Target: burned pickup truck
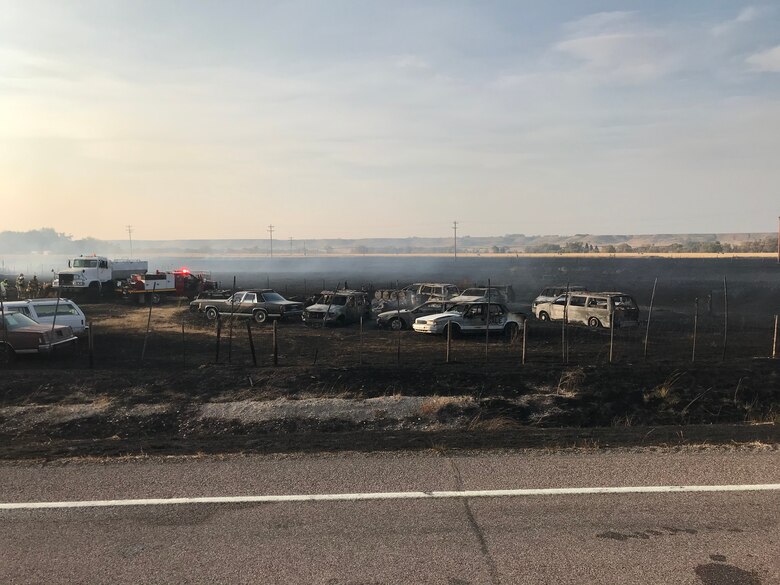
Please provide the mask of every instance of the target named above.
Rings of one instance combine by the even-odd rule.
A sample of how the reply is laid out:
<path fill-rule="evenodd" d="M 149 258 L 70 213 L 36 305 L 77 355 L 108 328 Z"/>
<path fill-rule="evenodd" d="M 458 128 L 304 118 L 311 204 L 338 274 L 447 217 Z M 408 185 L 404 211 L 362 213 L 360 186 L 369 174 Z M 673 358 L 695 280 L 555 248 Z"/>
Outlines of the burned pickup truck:
<path fill-rule="evenodd" d="M 325 325 L 344 325 L 359 321 L 361 316 L 366 319 L 370 317 L 371 305 L 366 292 L 353 290 L 342 290 L 330 291 L 326 290 L 321 292 L 320 296 L 316 303 L 306 308 L 302 317 L 305 324 L 310 325 L 314 324 Z"/>
<path fill-rule="evenodd" d="M 303 310 L 303 304 L 287 300 L 278 293 L 270 289 L 239 291 L 225 299 L 207 298 L 200 298 L 190 302 L 190 310 L 194 312 L 203 312 L 209 320 L 214 320 L 220 317 L 251 318 L 257 323 L 263 323 L 270 319 L 282 319 L 302 316 Z"/>

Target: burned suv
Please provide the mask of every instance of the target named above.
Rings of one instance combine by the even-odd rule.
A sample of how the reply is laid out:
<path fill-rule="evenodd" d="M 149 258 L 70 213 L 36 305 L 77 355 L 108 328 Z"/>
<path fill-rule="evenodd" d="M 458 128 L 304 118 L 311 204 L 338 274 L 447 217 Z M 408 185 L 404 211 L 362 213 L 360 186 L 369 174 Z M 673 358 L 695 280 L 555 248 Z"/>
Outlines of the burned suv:
<path fill-rule="evenodd" d="M 322 291 L 318 301 L 304 310 L 302 318 L 307 325 L 315 324 L 330 325 L 344 325 L 359 321 L 361 317 L 369 318 L 371 307 L 367 293 L 353 290 L 344 290 L 328 291 Z"/>
<path fill-rule="evenodd" d="M 278 293 L 270 289 L 250 290 L 237 292 L 226 299 L 207 298 L 197 299 L 190 303 L 190 310 L 194 312 L 203 312 L 210 321 L 222 316 L 229 316 L 241 318 L 251 318 L 258 323 L 263 323 L 270 319 L 280 319 L 300 316 L 303 311 L 303 304 L 287 300 Z"/>

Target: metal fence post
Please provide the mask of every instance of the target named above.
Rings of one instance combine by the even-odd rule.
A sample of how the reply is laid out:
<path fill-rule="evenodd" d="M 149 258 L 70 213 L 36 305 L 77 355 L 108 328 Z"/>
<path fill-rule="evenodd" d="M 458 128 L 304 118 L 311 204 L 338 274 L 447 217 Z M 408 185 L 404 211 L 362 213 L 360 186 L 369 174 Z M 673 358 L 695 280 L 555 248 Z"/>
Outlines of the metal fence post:
<path fill-rule="evenodd" d="M 644 346 L 643 359 L 647 359 L 648 346 L 649 338 L 649 333 L 650 325 L 654 303 L 654 299 L 656 291 L 657 281 L 657 276 L 654 281 L 649 309 L 647 322 L 646 327 L 646 333 L 644 342 Z"/>

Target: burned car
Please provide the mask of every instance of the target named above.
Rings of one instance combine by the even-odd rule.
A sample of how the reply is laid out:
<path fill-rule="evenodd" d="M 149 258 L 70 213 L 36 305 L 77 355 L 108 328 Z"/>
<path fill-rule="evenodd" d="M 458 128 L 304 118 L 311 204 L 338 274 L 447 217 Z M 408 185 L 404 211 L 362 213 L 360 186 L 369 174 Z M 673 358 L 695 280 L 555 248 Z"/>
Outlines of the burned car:
<path fill-rule="evenodd" d="M 449 328 L 454 337 L 463 333 L 485 333 L 486 329 L 491 333 L 502 333 L 508 338 L 514 337 L 525 325 L 526 316 L 522 313 L 510 311 L 504 303 L 475 302 L 457 303 L 441 313 L 418 318 L 413 322 L 413 330 L 420 333 L 437 334 L 445 334 Z"/>
<path fill-rule="evenodd" d="M 397 330 L 410 329 L 415 319 L 424 316 L 444 312 L 452 304 L 438 299 L 433 301 L 429 301 L 411 309 L 405 309 L 385 311 L 377 315 L 377 325 L 381 328 L 387 327 L 393 330 Z"/>
<path fill-rule="evenodd" d="M 71 327 L 65 325 L 55 326 L 39 324 L 29 317 L 18 312 L 4 312 L 0 321 L 0 363 L 7 363 L 13 360 L 16 355 L 30 353 L 49 354 L 57 349 L 76 344 L 78 339 L 74 334 Z"/>
<path fill-rule="evenodd" d="M 547 302 L 552 302 L 561 295 L 565 294 L 567 292 L 576 292 L 587 291 L 586 287 L 579 285 L 558 285 L 556 286 L 549 286 L 543 289 L 537 297 L 532 301 L 532 309 L 535 312 L 537 305 Z"/>
<path fill-rule="evenodd" d="M 540 321 L 561 321 L 565 319 L 567 323 L 578 323 L 587 325 L 592 328 L 611 327 L 614 320 L 614 327 L 630 327 L 639 325 L 639 309 L 633 297 L 621 292 L 597 292 L 579 291 L 561 295 L 551 302 L 539 303 L 534 307 L 534 314 Z"/>
<path fill-rule="evenodd" d="M 445 283 L 414 283 L 397 290 L 381 289 L 375 291 L 373 304 L 376 309 L 383 311 L 398 307 L 407 308 L 415 307 L 430 300 L 447 300 L 459 294 L 459 288 L 453 284 Z"/>
<path fill-rule="evenodd" d="M 314 324 L 327 325 L 344 325 L 359 321 L 361 317 L 368 318 L 370 314 L 371 306 L 366 292 L 353 290 L 342 290 L 330 291 L 326 290 L 321 292 L 320 296 L 316 303 L 306 308 L 303 312 L 302 319 L 308 325 Z"/>
<path fill-rule="evenodd" d="M 463 290 L 458 296 L 449 299 L 456 303 L 485 301 L 487 300 L 498 303 L 512 303 L 515 299 L 514 291 L 511 285 L 492 285 L 489 287 L 475 287 Z"/>
<path fill-rule="evenodd" d="M 230 316 L 238 318 L 251 318 L 257 323 L 264 323 L 270 319 L 282 319 L 302 316 L 303 310 L 303 304 L 285 299 L 282 295 L 271 289 L 239 291 L 224 299 L 212 298 L 198 298 L 190 303 L 190 310 L 194 312 L 203 312 L 210 321 L 222 316 Z"/>

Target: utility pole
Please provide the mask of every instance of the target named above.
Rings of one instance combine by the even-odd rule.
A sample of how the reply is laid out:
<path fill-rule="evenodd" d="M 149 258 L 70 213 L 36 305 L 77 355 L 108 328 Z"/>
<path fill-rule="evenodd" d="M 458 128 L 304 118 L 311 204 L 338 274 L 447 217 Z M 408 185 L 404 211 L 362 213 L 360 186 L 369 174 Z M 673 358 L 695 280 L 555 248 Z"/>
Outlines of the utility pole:
<path fill-rule="evenodd" d="M 453 245 L 454 259 L 458 258 L 457 257 L 457 227 L 458 223 L 457 221 L 453 221 L 453 234 L 454 232 L 453 241 Z"/>
<path fill-rule="evenodd" d="M 273 225 L 269 225 L 268 228 L 270 244 L 270 252 L 269 254 L 272 258 L 273 254 L 273 233 L 275 228 Z"/>
<path fill-rule="evenodd" d="M 129 238 L 130 250 L 130 259 L 134 258 L 133 257 L 132 236 L 132 225 L 127 225 L 126 227 Z"/>
<path fill-rule="evenodd" d="M 293 254 L 293 238 L 291 235 L 289 239 L 290 249 L 290 256 L 294 255 Z"/>

